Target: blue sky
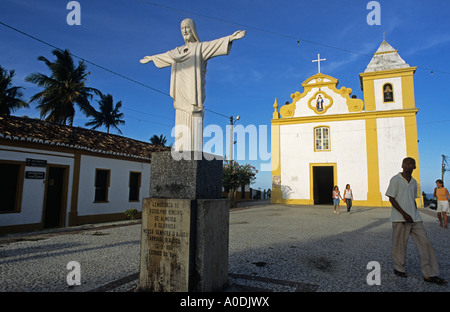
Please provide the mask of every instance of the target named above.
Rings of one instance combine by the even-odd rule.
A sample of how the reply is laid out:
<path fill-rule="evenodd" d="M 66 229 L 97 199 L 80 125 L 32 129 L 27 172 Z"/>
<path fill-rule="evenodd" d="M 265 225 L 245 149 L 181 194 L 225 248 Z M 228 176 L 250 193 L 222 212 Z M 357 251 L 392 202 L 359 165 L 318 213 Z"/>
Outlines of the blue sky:
<path fill-rule="evenodd" d="M 339 87 L 351 87 L 355 96 L 363 98 L 358 74 L 363 72 L 386 33 L 386 39 L 409 65 L 418 67 L 414 77 L 419 141 L 419 156 L 422 190 L 428 193 L 432 192 L 435 180 L 441 177 L 441 155 L 450 155 L 450 103 L 446 91 L 450 86 L 450 22 L 447 15 L 450 10 L 450 2 L 441 0 L 421 1 L 380 1 L 381 25 L 369 25 L 366 19 L 369 12 L 366 0 L 320 1 L 283 0 L 279 1 L 233 0 L 222 1 L 100 0 L 79 0 L 81 11 L 81 26 L 69 26 L 65 20 L 70 11 L 65 0 L 0 0 L 0 22 L 41 40 L 133 80 L 129 80 L 88 63 L 88 85 L 113 95 L 115 102 L 122 101 L 126 124 L 120 127 L 124 136 L 145 141 L 155 134 L 164 134 L 172 144 L 171 131 L 174 121 L 173 103 L 169 93 L 170 68 L 158 69 L 152 64 L 140 65 L 139 60 L 144 56 L 165 52 L 183 44 L 179 26 L 182 19 L 189 17 L 195 20 L 201 41 L 206 41 L 232 34 L 236 30 L 246 30 L 248 34 L 242 39 L 234 42 L 230 55 L 214 58 L 208 63 L 205 125 L 219 125 L 225 132 L 230 116 L 241 115 L 237 125 L 267 126 L 269 136 L 266 153 L 270 151 L 270 123 L 275 97 L 280 104 L 289 100 L 292 93 L 302 90 L 301 83 L 309 77 L 317 73 L 317 64 L 311 62 L 319 53 L 326 61 L 321 63 L 321 72 L 339 79 Z M 51 47 L 0 24 L 0 66 L 16 70 L 15 85 L 24 86 L 25 99 L 41 90 L 23 80 L 32 72 L 48 73 L 45 65 L 36 58 L 41 55 L 53 60 Z M 271 187 L 271 172 L 259 170 L 254 188 L 266 189 Z M 33 103 L 32 108 L 17 110 L 14 115 L 19 116 L 40 117 Z M 254 164 L 258 169 L 265 160 L 251 160 L 247 149 L 245 159 L 238 162 Z M 78 111 L 73 125 L 83 127 L 88 120 Z M 450 183 L 450 171 L 444 181 Z M 224 141 L 224 154 L 228 145 Z"/>

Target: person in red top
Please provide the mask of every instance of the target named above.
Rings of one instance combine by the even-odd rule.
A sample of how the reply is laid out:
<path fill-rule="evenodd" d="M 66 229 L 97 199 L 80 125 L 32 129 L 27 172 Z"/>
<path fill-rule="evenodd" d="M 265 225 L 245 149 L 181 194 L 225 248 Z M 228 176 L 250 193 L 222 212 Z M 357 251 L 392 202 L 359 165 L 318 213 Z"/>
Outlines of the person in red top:
<path fill-rule="evenodd" d="M 434 189 L 434 193 L 433 195 L 434 199 L 437 199 L 437 215 L 440 222 L 440 223 L 441 228 L 444 224 L 444 228 L 447 228 L 447 212 L 449 209 L 449 205 L 450 195 L 448 190 L 444 187 L 443 182 L 441 179 L 437 179 L 439 180 L 436 180 L 436 186 L 438 186 Z"/>

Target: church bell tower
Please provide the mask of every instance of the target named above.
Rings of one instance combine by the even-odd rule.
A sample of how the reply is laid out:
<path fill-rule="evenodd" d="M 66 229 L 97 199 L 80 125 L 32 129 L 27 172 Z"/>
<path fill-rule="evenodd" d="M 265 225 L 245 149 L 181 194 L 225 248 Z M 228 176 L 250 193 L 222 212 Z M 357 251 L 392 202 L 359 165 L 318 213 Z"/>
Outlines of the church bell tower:
<path fill-rule="evenodd" d="M 380 182 L 390 177 L 384 176 L 387 168 L 381 168 L 382 163 L 387 164 L 390 157 L 398 155 L 390 155 L 396 148 L 391 148 L 398 144 L 406 149 L 401 157 L 413 157 L 416 161 L 416 168 L 413 175 L 418 182 L 420 191 L 420 178 L 418 144 L 416 115 L 418 110 L 415 105 L 413 76 L 417 67 L 412 67 L 405 62 L 390 44 L 383 40 L 363 73 L 360 74 L 361 87 L 363 91 L 366 112 L 373 112 L 375 118 L 366 120 L 367 138 L 367 151 L 369 168 L 368 169 L 368 201 L 381 203 Z M 396 165 L 401 172 L 401 162 Z M 395 164 L 386 165 L 392 168 Z M 396 156 L 392 160 L 399 161 Z M 393 175 L 395 171 L 388 174 Z"/>

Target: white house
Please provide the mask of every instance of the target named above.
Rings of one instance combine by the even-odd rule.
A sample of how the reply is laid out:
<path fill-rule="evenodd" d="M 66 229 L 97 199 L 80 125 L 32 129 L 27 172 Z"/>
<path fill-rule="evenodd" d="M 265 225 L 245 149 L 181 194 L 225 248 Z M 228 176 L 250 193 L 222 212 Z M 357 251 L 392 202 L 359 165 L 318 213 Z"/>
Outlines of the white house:
<path fill-rule="evenodd" d="M 100 222 L 121 220 L 126 218 L 124 212 L 128 209 L 142 210 L 142 199 L 149 196 L 149 189 L 151 166 L 151 153 L 164 149 L 150 144 L 116 135 L 81 128 L 49 123 L 41 120 L 9 116 L 2 116 L 0 123 L 0 233 L 7 233 L 55 227 L 61 227 Z"/>

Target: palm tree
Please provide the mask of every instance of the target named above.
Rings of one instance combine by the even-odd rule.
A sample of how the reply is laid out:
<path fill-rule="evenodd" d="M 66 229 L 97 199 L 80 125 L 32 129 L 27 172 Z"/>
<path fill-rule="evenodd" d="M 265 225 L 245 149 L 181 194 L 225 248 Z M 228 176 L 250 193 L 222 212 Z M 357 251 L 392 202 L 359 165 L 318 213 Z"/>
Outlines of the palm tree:
<path fill-rule="evenodd" d="M 165 145 L 167 141 L 166 137 L 161 134 L 159 137 L 157 135 L 153 135 L 150 139 L 150 142 L 154 145 L 161 146 L 165 146 Z"/>
<path fill-rule="evenodd" d="M 23 95 L 22 91 L 23 87 L 12 86 L 12 81 L 15 74 L 15 70 L 10 70 L 9 73 L 0 65 L 0 115 L 6 115 L 8 116 L 18 108 L 27 108 L 30 106 L 21 99 Z"/>
<path fill-rule="evenodd" d="M 88 101 L 93 97 L 92 93 L 101 93 L 96 89 L 85 86 L 87 77 L 90 73 L 86 71 L 86 64 L 81 60 L 76 68 L 73 59 L 70 53 L 67 49 L 63 51 L 56 49 L 51 52 L 56 58 L 55 62 L 50 62 L 47 58 L 40 56 L 38 60 L 43 61 L 51 71 L 51 75 L 47 76 L 41 73 L 33 73 L 26 77 L 26 81 L 36 84 L 40 87 L 46 88 L 44 90 L 32 96 L 30 102 L 39 101 L 37 107 L 40 111 L 41 118 L 47 116 L 44 120 L 61 124 L 67 124 L 67 121 L 72 126 L 75 113 L 75 103 L 79 106 L 80 110 L 88 116 L 89 116 L 95 111 Z"/>
<path fill-rule="evenodd" d="M 120 101 L 116 103 L 115 108 L 113 102 L 113 98 L 111 94 L 104 95 L 100 93 L 100 100 L 98 100 L 100 111 L 94 111 L 92 114 L 93 118 L 90 122 L 86 123 L 86 126 L 94 126 L 90 129 L 95 129 L 101 126 L 106 126 L 108 134 L 111 126 L 119 131 L 118 132 L 122 134 L 121 130 L 118 127 L 119 124 L 126 124 L 122 119 L 124 114 L 118 112 L 122 105 L 122 102 Z"/>

